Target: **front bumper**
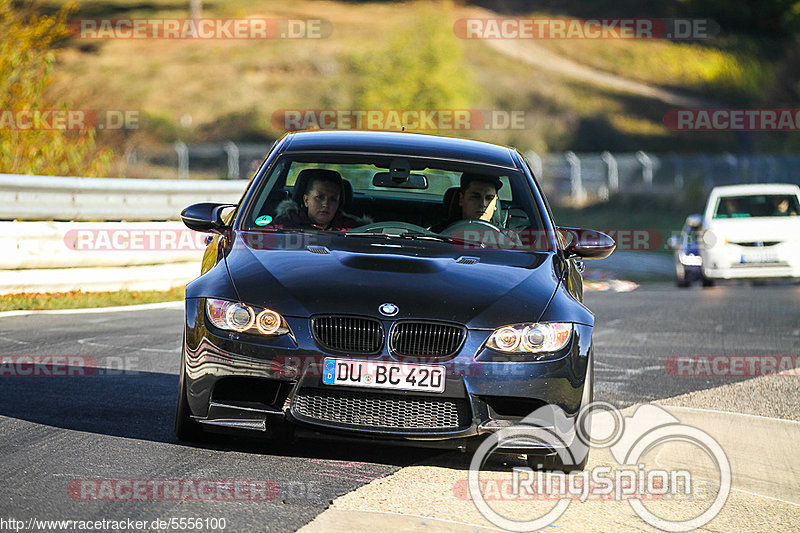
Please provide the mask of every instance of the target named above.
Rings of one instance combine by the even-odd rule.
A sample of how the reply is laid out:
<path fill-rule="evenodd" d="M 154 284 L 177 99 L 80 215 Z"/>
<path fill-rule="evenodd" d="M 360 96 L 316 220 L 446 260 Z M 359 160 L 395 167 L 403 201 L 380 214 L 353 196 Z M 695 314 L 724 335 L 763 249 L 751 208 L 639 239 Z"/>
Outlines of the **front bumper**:
<path fill-rule="evenodd" d="M 702 270 L 705 277 L 712 279 L 742 279 L 765 278 L 800 278 L 800 247 L 791 243 L 782 243 L 777 245 L 761 247 L 743 246 L 732 244 L 718 245 L 704 252 Z"/>
<path fill-rule="evenodd" d="M 575 417 L 586 398 L 585 381 L 590 355 L 592 326 L 576 324 L 572 341 L 559 359 L 544 361 L 502 361 L 481 348 L 491 332 L 470 330 L 458 355 L 447 361 L 437 361 L 448 369 L 444 393 L 416 393 L 323 385 L 321 378 L 322 359 L 343 356 L 323 352 L 313 340 L 308 319 L 285 317 L 293 334 L 270 339 L 220 331 L 206 326 L 202 299 L 186 299 L 186 340 L 182 365 L 189 408 L 193 419 L 210 431 L 233 431 L 254 436 L 282 438 L 288 434 L 320 438 L 381 440 L 428 447 L 463 448 L 476 439 L 512 425 L 542 406 L 551 405 L 559 407 L 567 417 Z M 374 411 L 420 409 L 420 415 L 432 410 L 448 409 L 455 422 L 446 426 L 416 427 L 387 427 L 373 425 L 362 415 L 365 406 Z M 352 417 L 329 416 L 307 408 L 307 397 L 336 397 L 338 409 L 350 410 Z M 367 358 L 374 360 L 405 362 L 394 358 L 384 348 L 382 353 Z M 568 429 L 560 437 L 569 444 L 574 436 Z M 525 452 L 515 445 L 513 451 Z"/>

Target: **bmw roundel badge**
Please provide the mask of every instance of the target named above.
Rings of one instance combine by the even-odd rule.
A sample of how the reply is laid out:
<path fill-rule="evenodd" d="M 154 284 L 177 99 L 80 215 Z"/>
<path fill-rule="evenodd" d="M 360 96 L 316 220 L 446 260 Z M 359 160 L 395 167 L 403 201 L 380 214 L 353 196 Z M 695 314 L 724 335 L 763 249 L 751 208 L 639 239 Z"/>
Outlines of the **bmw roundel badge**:
<path fill-rule="evenodd" d="M 382 315 L 387 316 L 394 316 L 398 313 L 399 309 L 395 304 L 391 303 L 385 303 L 379 306 L 379 311 Z"/>

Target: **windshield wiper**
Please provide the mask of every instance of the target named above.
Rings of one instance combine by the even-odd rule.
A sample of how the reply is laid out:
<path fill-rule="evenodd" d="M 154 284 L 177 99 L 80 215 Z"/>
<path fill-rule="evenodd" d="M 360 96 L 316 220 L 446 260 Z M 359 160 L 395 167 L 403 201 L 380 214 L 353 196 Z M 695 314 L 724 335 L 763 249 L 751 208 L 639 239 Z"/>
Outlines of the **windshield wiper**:
<path fill-rule="evenodd" d="M 480 247 L 481 248 L 486 248 L 485 244 L 481 242 L 470 241 L 455 237 L 449 236 L 444 236 L 434 233 L 411 232 L 397 233 L 347 232 L 342 232 L 341 236 L 370 237 L 392 238 L 410 240 L 418 240 L 440 242 L 459 245 Z"/>
<path fill-rule="evenodd" d="M 315 228 L 281 228 L 259 227 L 257 228 L 243 229 L 242 232 L 255 232 L 276 233 L 299 234 L 329 234 L 342 233 L 337 231 L 317 229 Z"/>

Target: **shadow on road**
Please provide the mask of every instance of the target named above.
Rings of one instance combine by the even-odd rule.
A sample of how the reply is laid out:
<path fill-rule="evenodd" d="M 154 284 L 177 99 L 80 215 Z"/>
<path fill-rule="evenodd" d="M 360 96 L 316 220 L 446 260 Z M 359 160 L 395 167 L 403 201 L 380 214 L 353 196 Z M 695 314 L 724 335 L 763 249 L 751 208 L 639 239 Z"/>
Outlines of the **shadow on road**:
<path fill-rule="evenodd" d="M 213 436 L 208 442 L 198 445 L 179 443 L 173 433 L 175 402 L 178 386 L 177 375 L 152 372 L 121 373 L 114 375 L 82 375 L 86 369 L 77 367 L 66 367 L 62 370 L 63 376 L 0 376 L 0 415 L 59 428 L 125 438 L 175 444 L 181 446 L 267 455 L 332 461 L 367 462 L 398 466 L 419 464 L 468 469 L 471 454 L 434 449 L 399 446 L 376 442 L 346 442 L 299 438 L 279 441 L 229 436 Z M 491 461 L 487 468 L 507 468 L 502 461 Z"/>

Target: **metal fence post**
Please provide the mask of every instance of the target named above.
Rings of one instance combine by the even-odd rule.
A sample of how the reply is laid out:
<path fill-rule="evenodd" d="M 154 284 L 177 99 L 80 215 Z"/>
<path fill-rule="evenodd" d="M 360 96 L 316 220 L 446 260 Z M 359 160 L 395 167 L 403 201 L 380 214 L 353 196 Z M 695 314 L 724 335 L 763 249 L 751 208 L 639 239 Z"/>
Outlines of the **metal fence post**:
<path fill-rule="evenodd" d="M 603 151 L 601 154 L 601 158 L 607 167 L 607 177 L 609 190 L 613 193 L 619 190 L 619 176 L 617 160 L 609 151 Z"/>
<path fill-rule="evenodd" d="M 672 158 L 674 169 L 674 187 L 676 191 L 681 191 L 684 186 L 683 159 L 677 155 L 673 155 Z"/>
<path fill-rule="evenodd" d="M 712 190 L 715 184 L 713 173 L 713 165 L 710 157 L 704 154 L 702 157 L 703 164 L 706 170 L 706 174 L 704 180 L 705 192 L 708 193 Z"/>
<path fill-rule="evenodd" d="M 542 160 L 538 153 L 533 151 L 529 151 L 526 155 L 532 167 L 533 172 L 538 181 L 539 180 L 543 179 L 543 165 Z"/>
<path fill-rule="evenodd" d="M 231 141 L 229 141 L 224 144 L 224 149 L 227 154 L 227 165 L 228 169 L 227 176 L 228 179 L 239 179 L 240 175 L 239 162 L 239 149 L 235 143 Z"/>
<path fill-rule="evenodd" d="M 648 189 L 652 188 L 653 182 L 653 166 L 652 159 L 643 151 L 636 151 L 636 158 L 642 166 L 642 174 L 643 182 Z"/>
<path fill-rule="evenodd" d="M 585 197 L 585 192 L 583 188 L 581 170 L 581 162 L 577 155 L 571 151 L 565 152 L 565 157 L 570 166 L 571 197 L 578 202 L 582 202 Z"/>
<path fill-rule="evenodd" d="M 181 141 L 176 141 L 173 146 L 178 156 L 178 179 L 186 179 L 189 175 L 189 153 L 187 145 Z"/>
<path fill-rule="evenodd" d="M 741 183 L 742 181 L 741 176 L 739 172 L 739 162 L 737 157 L 730 153 L 726 153 L 722 156 L 726 164 L 728 164 L 731 168 L 730 175 L 735 176 L 736 183 Z"/>

